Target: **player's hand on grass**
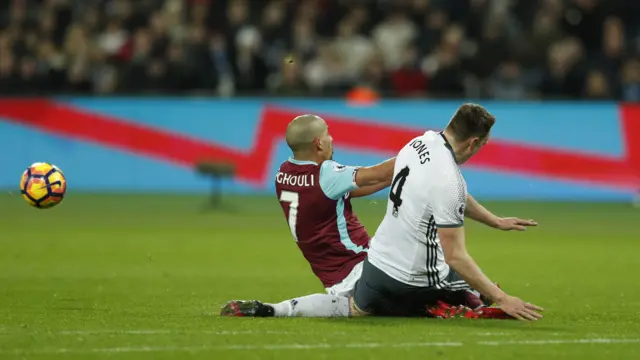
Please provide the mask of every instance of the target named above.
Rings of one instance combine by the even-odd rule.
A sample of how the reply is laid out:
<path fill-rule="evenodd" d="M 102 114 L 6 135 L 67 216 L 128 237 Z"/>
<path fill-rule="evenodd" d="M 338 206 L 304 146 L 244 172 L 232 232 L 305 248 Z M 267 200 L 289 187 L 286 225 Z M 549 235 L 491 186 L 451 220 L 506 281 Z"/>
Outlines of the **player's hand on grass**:
<path fill-rule="evenodd" d="M 515 230 L 521 231 L 525 231 L 527 227 L 536 226 L 538 225 L 537 222 L 531 219 L 526 220 L 514 217 L 508 217 L 506 218 L 501 218 L 497 220 L 496 228 L 506 231 Z"/>
<path fill-rule="evenodd" d="M 519 320 L 530 321 L 534 321 L 543 317 L 539 312 L 544 310 L 543 309 L 535 305 L 525 302 L 519 298 L 508 295 L 504 297 L 496 300 L 496 304 L 500 306 L 500 308 L 508 314 Z"/>

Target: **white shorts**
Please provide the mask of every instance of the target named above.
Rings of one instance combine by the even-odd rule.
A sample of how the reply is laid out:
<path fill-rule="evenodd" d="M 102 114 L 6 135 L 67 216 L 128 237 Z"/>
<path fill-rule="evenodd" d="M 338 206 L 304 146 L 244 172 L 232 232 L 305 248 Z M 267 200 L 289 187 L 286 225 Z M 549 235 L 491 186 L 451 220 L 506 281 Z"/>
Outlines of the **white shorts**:
<path fill-rule="evenodd" d="M 363 262 L 361 262 L 356 264 L 350 273 L 346 277 L 343 281 L 328 288 L 326 288 L 327 293 L 331 295 L 342 296 L 348 297 L 352 294 L 355 287 L 356 283 L 360 278 L 362 273 Z"/>

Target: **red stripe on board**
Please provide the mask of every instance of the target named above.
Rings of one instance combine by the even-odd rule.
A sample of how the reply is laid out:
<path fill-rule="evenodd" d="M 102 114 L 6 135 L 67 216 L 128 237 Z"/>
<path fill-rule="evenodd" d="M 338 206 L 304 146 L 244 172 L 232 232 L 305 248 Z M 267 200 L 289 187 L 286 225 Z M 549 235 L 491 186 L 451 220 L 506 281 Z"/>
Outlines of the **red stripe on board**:
<path fill-rule="evenodd" d="M 625 149 L 625 153 L 628 164 L 638 177 L 640 177 L 640 105 L 636 104 L 625 104 L 620 107 L 620 116 L 622 120 L 624 137 Z"/>
<path fill-rule="evenodd" d="M 218 160 L 231 162 L 237 166 L 239 178 L 257 185 L 264 184 L 276 144 L 283 136 L 288 122 L 300 112 L 265 107 L 259 122 L 254 145 L 247 153 L 190 137 L 97 114 L 87 112 L 45 100 L 0 100 L 0 116 L 46 131 L 148 156 L 190 167 L 202 160 Z M 627 153 L 633 157 L 620 158 L 583 154 L 575 152 L 522 145 L 502 140 L 494 140 L 471 161 L 469 166 L 515 173 L 592 183 L 627 188 L 636 188 L 640 182 L 640 175 L 630 161 L 637 152 L 640 134 L 637 127 L 637 108 L 625 108 L 623 118 L 627 135 L 626 144 L 637 151 Z M 425 131 L 378 123 L 354 121 L 350 119 L 332 116 L 326 116 L 336 143 L 357 150 L 367 150 L 389 155 L 395 154 L 408 140 Z"/>

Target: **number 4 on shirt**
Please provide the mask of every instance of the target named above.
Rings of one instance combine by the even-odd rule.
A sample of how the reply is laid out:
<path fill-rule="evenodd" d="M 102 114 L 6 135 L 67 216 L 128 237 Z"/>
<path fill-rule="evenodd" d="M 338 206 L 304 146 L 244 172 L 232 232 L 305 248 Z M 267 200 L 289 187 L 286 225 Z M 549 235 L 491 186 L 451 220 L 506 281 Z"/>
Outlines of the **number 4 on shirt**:
<path fill-rule="evenodd" d="M 393 208 L 392 215 L 396 217 L 398 216 L 399 207 L 401 206 L 402 202 L 401 196 L 402 190 L 410 171 L 409 167 L 405 166 L 404 168 L 400 170 L 393 180 L 391 185 L 391 189 L 389 195 L 389 199 L 393 204 Z"/>

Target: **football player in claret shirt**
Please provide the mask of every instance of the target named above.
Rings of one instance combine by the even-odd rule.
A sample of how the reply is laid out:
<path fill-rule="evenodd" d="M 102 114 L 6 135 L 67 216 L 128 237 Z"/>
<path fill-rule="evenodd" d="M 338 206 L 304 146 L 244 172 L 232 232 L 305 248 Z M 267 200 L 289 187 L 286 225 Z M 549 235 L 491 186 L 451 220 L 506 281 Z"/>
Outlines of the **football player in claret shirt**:
<path fill-rule="evenodd" d="M 333 141 L 326 122 L 316 115 L 301 115 L 292 120 L 286 129 L 286 141 L 293 154 L 280 167 L 275 177 L 276 193 L 292 236 L 314 273 L 325 287 L 327 294 L 315 294 L 281 302 L 277 304 L 266 304 L 256 301 L 231 301 L 222 308 L 222 315 L 239 316 L 348 316 L 348 299 L 362 270 L 362 264 L 368 250 L 370 237 L 354 212 L 351 203 L 351 198 L 370 195 L 389 186 L 392 179 L 395 160 L 391 159 L 372 167 L 357 167 L 341 165 L 333 160 Z M 341 303 L 344 314 L 326 314 L 331 304 Z"/>

